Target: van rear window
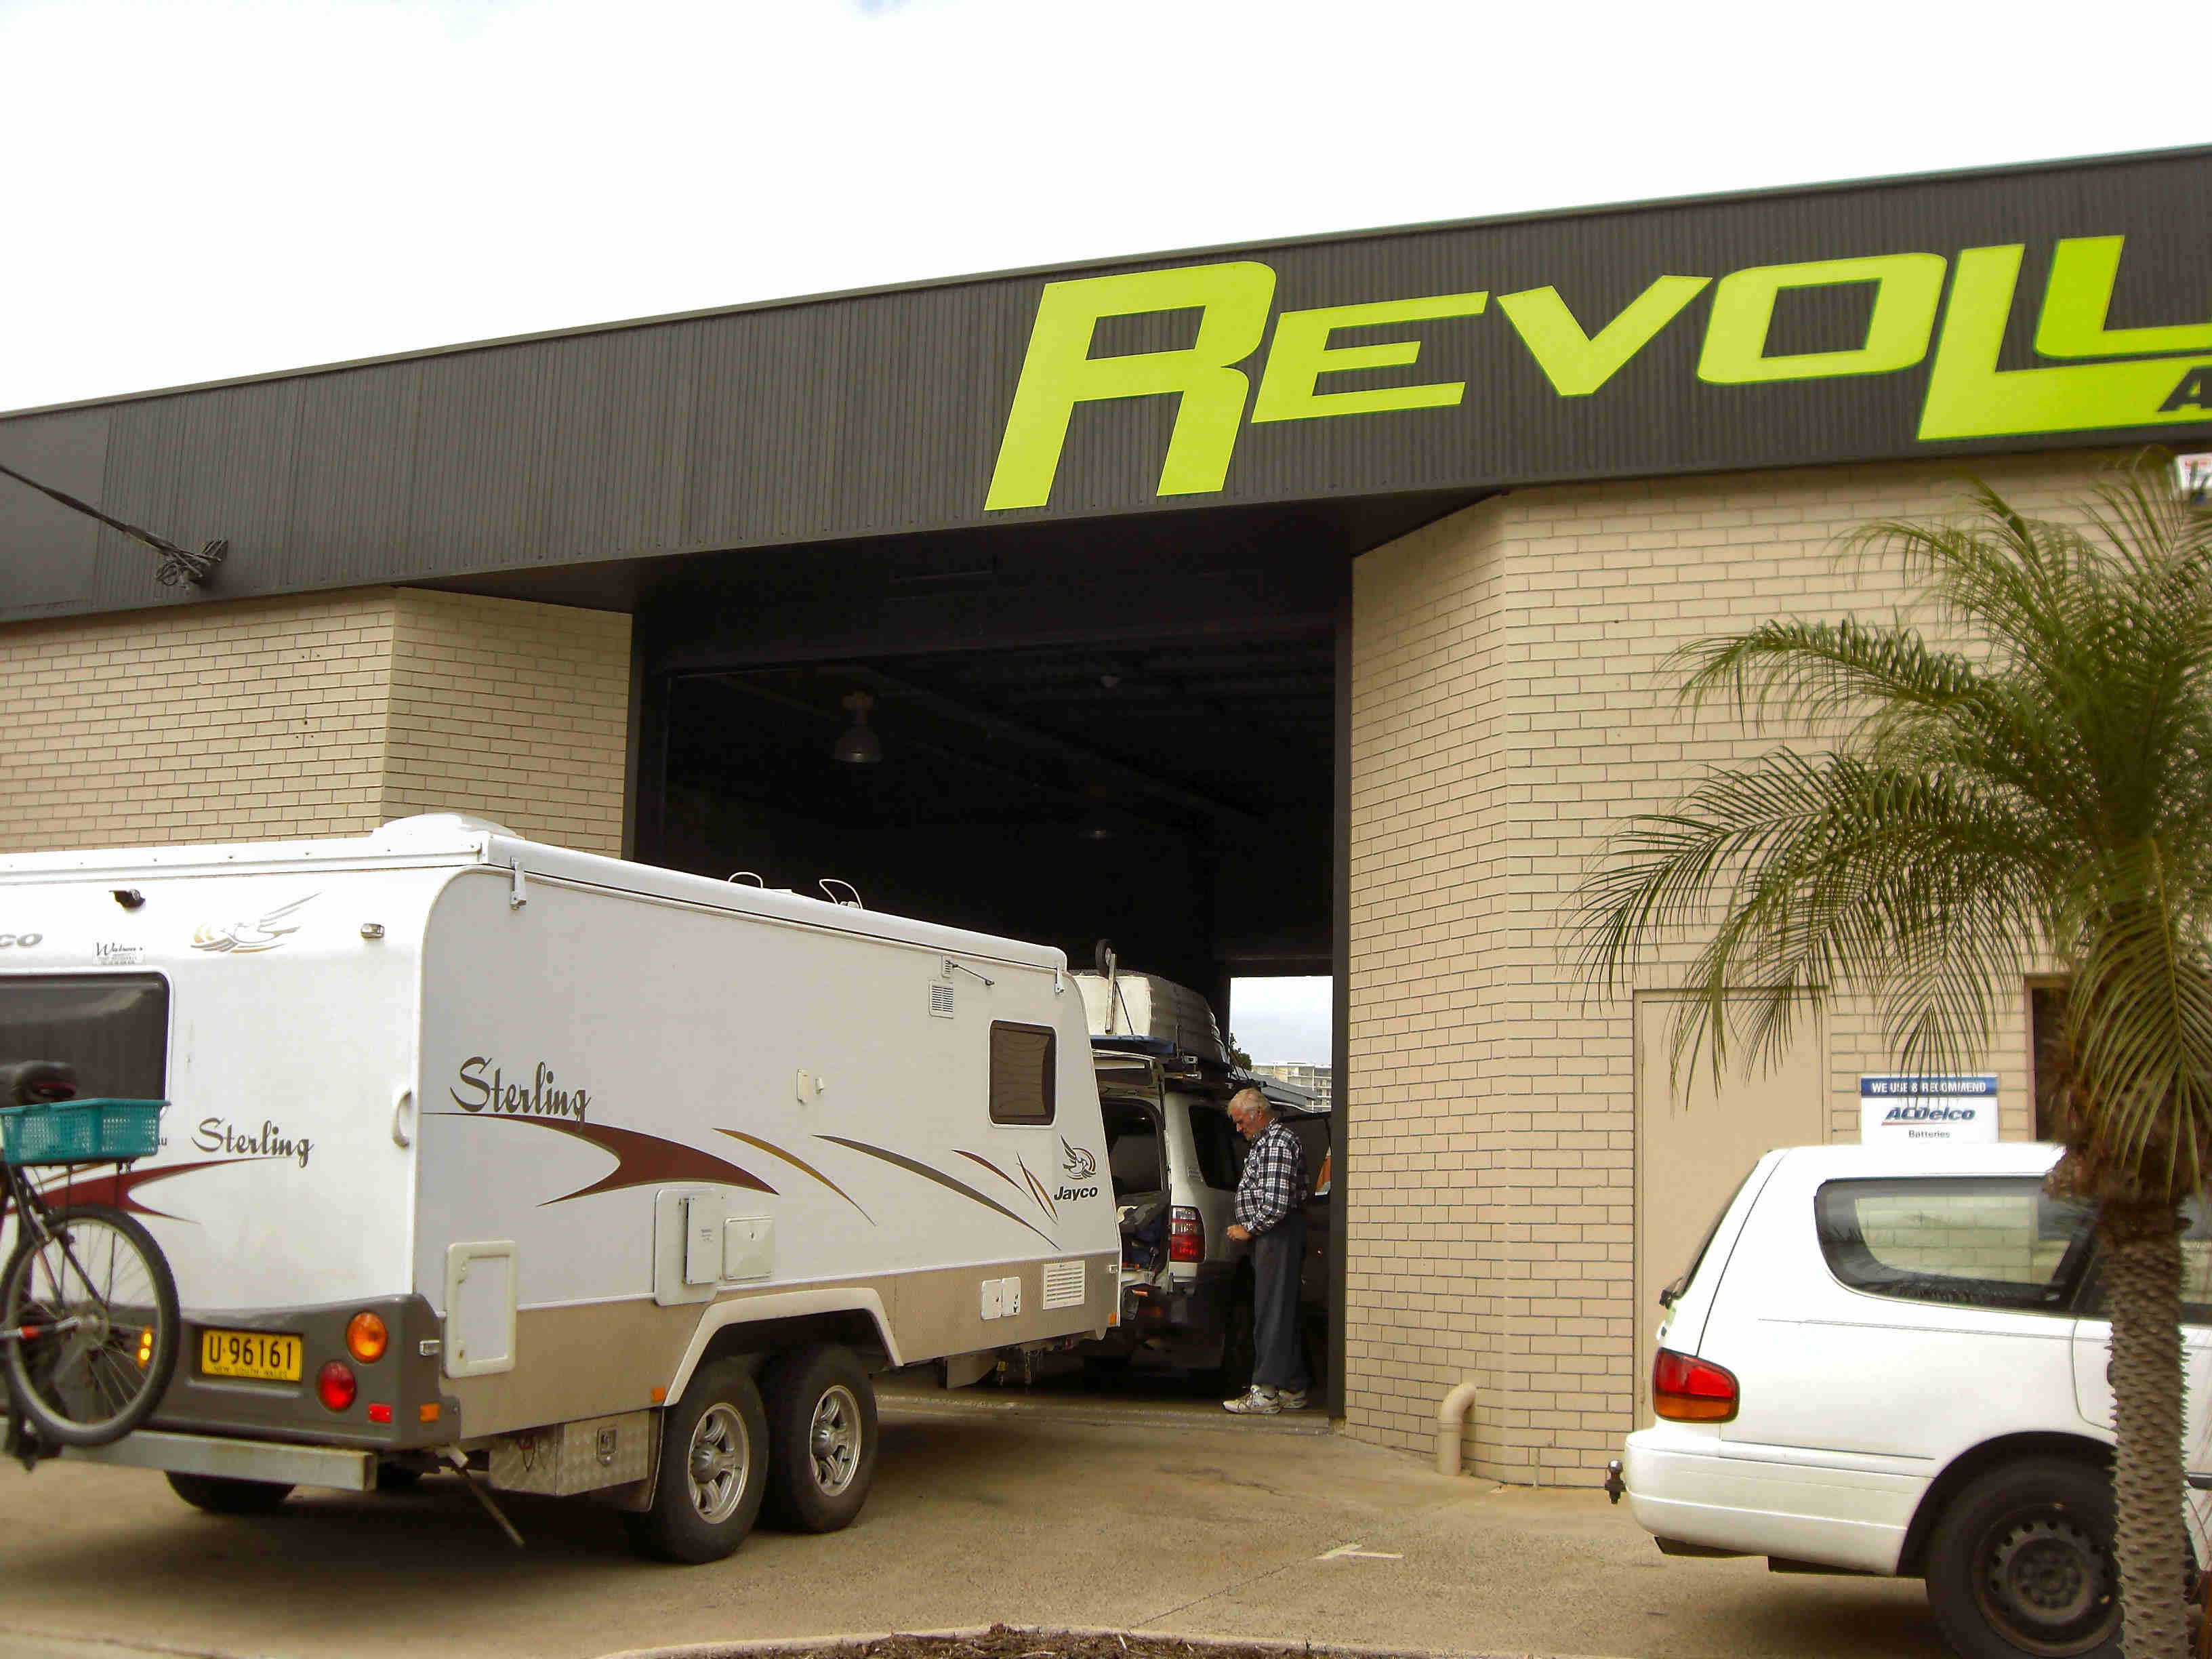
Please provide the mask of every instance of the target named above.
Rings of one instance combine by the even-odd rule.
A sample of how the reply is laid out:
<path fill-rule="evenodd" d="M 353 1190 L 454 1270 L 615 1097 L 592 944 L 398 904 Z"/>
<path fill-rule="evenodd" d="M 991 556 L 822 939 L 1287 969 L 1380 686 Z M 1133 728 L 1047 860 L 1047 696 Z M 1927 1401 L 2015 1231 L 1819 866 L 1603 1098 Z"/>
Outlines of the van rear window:
<path fill-rule="evenodd" d="M 160 974 L 10 975 L 0 979 L 0 1061 L 58 1060 L 74 1066 L 80 1097 L 165 1098 L 168 984 Z"/>
<path fill-rule="evenodd" d="M 1829 1182 L 1820 1187 L 1815 1199 L 1819 1239 L 1828 1266 L 1839 1281 L 1855 1290 L 1904 1299 L 2017 1311 L 2067 1312 L 2090 1251 L 2095 1218 L 2093 1206 L 2050 1197 L 2039 1177 L 1907 1177 Z"/>

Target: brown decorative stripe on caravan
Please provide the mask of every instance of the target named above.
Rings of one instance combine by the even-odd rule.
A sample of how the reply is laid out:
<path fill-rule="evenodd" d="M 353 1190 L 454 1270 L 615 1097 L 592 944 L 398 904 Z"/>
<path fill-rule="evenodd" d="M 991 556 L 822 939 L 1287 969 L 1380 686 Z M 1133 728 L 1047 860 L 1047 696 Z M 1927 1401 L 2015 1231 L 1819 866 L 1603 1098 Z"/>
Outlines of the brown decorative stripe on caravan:
<path fill-rule="evenodd" d="M 97 1176 L 79 1175 L 71 1170 L 65 1179 L 38 1183 L 40 1198 L 56 1209 L 77 1203 L 102 1203 L 114 1206 L 126 1212 L 198 1224 L 187 1218 L 176 1217 L 143 1204 L 136 1195 L 137 1188 L 150 1183 L 210 1168 L 250 1162 L 269 1161 L 275 1154 L 210 1159 L 160 1168 L 112 1170 Z"/>
<path fill-rule="evenodd" d="M 1048 1190 L 1026 1167 L 1025 1160 L 1021 1160 L 1018 1153 L 1018 1163 L 1032 1191 L 1040 1203 L 1056 1221 L 1058 1207 Z"/>
<path fill-rule="evenodd" d="M 1030 1190 L 990 1161 L 978 1154 L 963 1149 L 955 1148 L 958 1154 L 976 1163 L 997 1176 L 1025 1196 L 1030 1196 Z"/>
<path fill-rule="evenodd" d="M 541 1117 L 511 1117 L 496 1120 L 527 1124 L 579 1138 L 617 1157 L 617 1166 L 593 1183 L 542 1203 L 540 1207 L 600 1193 L 673 1181 L 733 1185 L 775 1195 L 776 1189 L 750 1172 L 688 1145 L 605 1124 Z"/>
<path fill-rule="evenodd" d="M 816 1137 L 881 1159 L 961 1194 L 1024 1226 L 1055 1249 L 1060 1249 L 1057 1242 L 1019 1215 L 978 1191 L 930 1167 L 890 1151 L 834 1135 L 823 1134 Z"/>
<path fill-rule="evenodd" d="M 719 1128 L 717 1132 L 735 1139 L 787 1163 L 827 1187 L 850 1204 L 873 1225 L 872 1217 L 848 1194 L 829 1177 L 790 1152 L 748 1133 L 727 1128 Z"/>

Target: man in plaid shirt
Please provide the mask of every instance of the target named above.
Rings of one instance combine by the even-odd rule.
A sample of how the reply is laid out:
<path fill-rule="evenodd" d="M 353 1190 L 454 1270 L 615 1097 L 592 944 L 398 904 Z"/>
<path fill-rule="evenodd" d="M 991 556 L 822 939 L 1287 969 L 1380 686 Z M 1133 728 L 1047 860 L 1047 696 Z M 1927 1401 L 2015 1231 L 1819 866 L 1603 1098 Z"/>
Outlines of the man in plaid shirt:
<path fill-rule="evenodd" d="M 1229 1239 L 1251 1242 L 1255 1359 L 1250 1388 L 1244 1395 L 1223 1402 L 1226 1410 L 1237 1414 L 1273 1414 L 1304 1407 L 1309 1382 L 1298 1327 L 1300 1279 L 1306 1233 L 1300 1207 L 1307 1194 L 1303 1146 L 1259 1089 L 1245 1088 L 1232 1097 L 1227 1110 L 1237 1129 L 1251 1144 L 1238 1184 Z"/>

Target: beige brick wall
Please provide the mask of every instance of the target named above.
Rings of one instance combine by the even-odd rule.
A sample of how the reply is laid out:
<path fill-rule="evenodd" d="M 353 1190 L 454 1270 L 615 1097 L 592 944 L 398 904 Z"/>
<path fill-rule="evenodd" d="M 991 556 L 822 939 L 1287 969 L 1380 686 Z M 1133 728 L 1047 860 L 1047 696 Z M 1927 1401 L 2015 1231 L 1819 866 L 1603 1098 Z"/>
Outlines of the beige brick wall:
<path fill-rule="evenodd" d="M 1534 490 L 1494 498 L 1361 557 L 1355 567 L 1352 652 L 1346 1408 L 1352 1434 L 1421 1452 L 1433 1445 L 1436 1402 L 1462 1379 L 1479 1384 L 1464 1449 L 1479 1474 L 1540 1484 L 1594 1481 L 1634 1424 L 1634 1022 L 1630 999 L 1591 1000 L 1577 976 L 1562 925 L 1571 893 L 1626 817 L 1669 805 L 1701 763 L 1754 755 L 1779 739 L 1710 713 L 1694 720 L 1674 704 L 1663 661 L 1677 646 L 1776 614 L 1889 614 L 1905 596 L 1838 566 L 1830 550 L 1838 533 L 1877 516 L 1932 514 L 1956 505 L 1956 487 L 1927 471 L 1857 468 Z M 1833 1136 L 1856 1136 L 1858 1073 L 1893 1068 L 1869 1010 L 1844 1005 L 1826 1022 Z M 2081 457 L 1993 465 L 1988 474 L 2031 510 L 2049 509 L 2083 470 Z M 2013 987 L 2015 1016 L 1993 1055 L 2012 1135 L 2028 1129 L 2024 993 Z M 1647 990 L 1674 985 L 1688 947 L 1640 979 Z"/>
<path fill-rule="evenodd" d="M 468 811 L 492 818 L 526 836 L 615 857 L 622 853 L 631 619 L 619 614 L 410 588 L 396 593 L 396 630 L 382 809 L 386 818 L 432 811 Z"/>
<path fill-rule="evenodd" d="M 280 599 L 216 603 L 0 628 L 0 851 L 362 834 L 391 817 L 434 809 L 475 811 L 545 839 L 606 854 L 621 850 L 629 619 L 596 612 L 416 590 L 378 588 Z"/>

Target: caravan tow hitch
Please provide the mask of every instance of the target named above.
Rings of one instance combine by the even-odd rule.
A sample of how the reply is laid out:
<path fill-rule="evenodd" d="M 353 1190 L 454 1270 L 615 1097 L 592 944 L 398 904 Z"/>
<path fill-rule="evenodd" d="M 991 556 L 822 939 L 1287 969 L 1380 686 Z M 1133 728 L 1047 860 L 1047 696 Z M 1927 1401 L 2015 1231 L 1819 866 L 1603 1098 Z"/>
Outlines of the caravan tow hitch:
<path fill-rule="evenodd" d="M 1606 1479 L 1602 1486 L 1612 1504 L 1617 1505 L 1626 1490 L 1623 1475 L 1623 1466 L 1618 1459 L 1607 1462 Z"/>

